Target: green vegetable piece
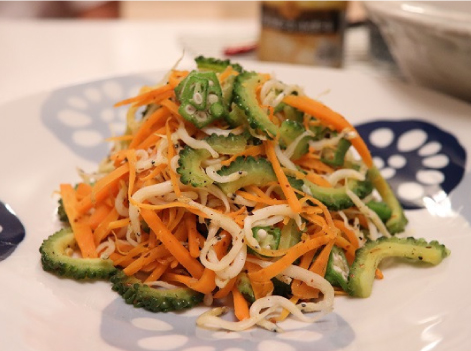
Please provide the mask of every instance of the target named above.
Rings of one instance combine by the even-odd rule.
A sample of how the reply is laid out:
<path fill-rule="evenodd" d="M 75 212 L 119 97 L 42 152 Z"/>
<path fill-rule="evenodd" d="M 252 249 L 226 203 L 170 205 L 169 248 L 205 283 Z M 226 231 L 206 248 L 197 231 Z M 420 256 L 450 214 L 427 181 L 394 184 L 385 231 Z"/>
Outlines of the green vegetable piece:
<path fill-rule="evenodd" d="M 207 176 L 201 165 L 203 162 L 211 157 L 209 151 L 202 149 L 193 149 L 187 145 L 179 152 L 179 166 L 177 169 L 177 173 L 181 175 L 180 181 L 184 184 L 191 185 L 195 187 L 202 187 L 207 186 L 213 183 L 213 180 Z M 238 153 L 244 150 L 247 144 L 247 136 L 242 134 L 238 135 L 230 134 L 227 136 L 213 134 L 204 139 L 215 151 L 222 154 L 231 155 Z"/>
<path fill-rule="evenodd" d="M 344 165 L 345 156 L 347 152 L 351 145 L 350 141 L 344 138 L 341 138 L 336 148 L 332 148 L 328 147 L 324 148 L 321 152 L 321 161 L 331 166 L 336 167 L 340 167 Z"/>
<path fill-rule="evenodd" d="M 391 210 L 391 215 L 385 224 L 390 233 L 393 234 L 399 233 L 404 231 L 408 221 L 404 213 L 402 206 L 387 182 L 382 176 L 379 171 L 374 165 L 369 170 L 369 176 L 374 186 L 380 195 L 382 199 L 388 206 Z"/>
<path fill-rule="evenodd" d="M 239 291 L 248 302 L 251 303 L 255 302 L 255 297 L 254 292 L 247 274 L 243 272 L 238 275 L 236 282 L 236 286 Z"/>
<path fill-rule="evenodd" d="M 326 269 L 325 279 L 331 283 L 331 285 L 341 287 L 346 292 L 348 288 L 347 286 L 349 274 L 349 267 L 344 251 L 340 248 L 334 245 L 330 254 Z"/>
<path fill-rule="evenodd" d="M 134 276 L 127 276 L 123 271 L 118 271 L 111 279 L 112 284 L 112 289 L 120 294 L 124 298 L 125 302 L 152 312 L 163 312 L 176 311 L 190 308 L 200 303 L 203 299 L 204 295 L 191 289 L 185 287 L 170 289 L 154 288 L 144 284 Z"/>
<path fill-rule="evenodd" d="M 234 85 L 234 102 L 238 107 L 242 109 L 247 117 L 250 127 L 261 132 L 266 134 L 270 139 L 276 136 L 279 128 L 270 120 L 266 110 L 263 109 L 259 104 L 256 94 L 257 87 L 264 79 L 262 76 L 254 72 L 243 72 L 236 77 Z"/>
<path fill-rule="evenodd" d="M 307 180 L 299 180 L 293 181 L 293 178 L 287 178 L 292 186 L 297 189 L 303 191 L 304 186 L 308 189 L 312 196 L 320 201 L 330 209 L 328 210 L 337 211 L 342 210 L 353 206 L 354 205 L 351 199 L 346 193 L 346 187 L 334 188 L 323 187 L 315 184 Z M 349 180 L 347 184 L 348 188 L 358 196 L 358 197 L 363 198 L 371 193 L 373 189 L 372 183 L 367 178 L 365 181 Z"/>
<path fill-rule="evenodd" d="M 247 145 L 248 137 L 244 134 L 235 135 L 230 133 L 228 136 L 213 134 L 208 137 L 204 139 L 215 151 L 221 154 L 229 155 L 233 155 L 244 151 Z"/>
<path fill-rule="evenodd" d="M 357 250 L 355 259 L 350 269 L 347 291 L 351 296 L 360 297 L 369 297 L 371 294 L 376 270 L 381 260 L 387 257 L 400 257 L 410 259 L 414 261 L 420 261 L 429 263 L 435 265 L 439 264 L 442 260 L 450 254 L 450 250 L 435 240 L 430 242 L 423 239 L 390 237 L 382 237 L 375 241 L 369 241 L 361 248 Z"/>
<path fill-rule="evenodd" d="M 44 270 L 59 276 L 81 280 L 90 279 L 88 280 L 99 279 L 109 279 L 117 270 L 114 266 L 112 261 L 108 259 L 94 258 L 88 258 L 72 257 L 67 254 L 67 249 L 74 249 L 76 246 L 76 241 L 71 228 L 65 228 L 58 231 L 44 240 L 39 250 L 41 257 L 42 266 Z"/>
<path fill-rule="evenodd" d="M 284 147 L 288 147 L 299 136 L 306 131 L 306 130 L 302 124 L 296 121 L 292 120 L 286 120 L 282 122 L 279 131 L 280 140 L 280 144 Z M 314 139 L 310 136 L 306 136 L 301 139 L 297 145 L 291 158 L 291 160 L 297 160 L 309 151 L 309 146 L 308 141 Z"/>
<path fill-rule="evenodd" d="M 194 149 L 188 146 L 186 146 L 180 151 L 179 156 L 180 156 L 178 162 L 179 166 L 177 169 L 177 173 L 180 174 L 180 181 L 184 184 L 190 185 L 194 187 L 202 187 L 207 186 L 213 183 L 213 179 L 209 178 L 201 167 L 202 162 L 212 156 L 207 150 L 203 149 Z"/>
<path fill-rule="evenodd" d="M 303 123 L 304 113 L 301 111 L 297 109 L 282 102 L 275 107 L 274 113 L 278 113 L 282 112 L 284 115 L 285 119 L 295 121 L 299 123 Z"/>
<path fill-rule="evenodd" d="M 274 288 L 273 293 L 273 295 L 277 295 L 282 296 L 288 298 L 288 299 L 292 297 L 292 294 L 291 285 L 281 280 L 276 277 L 275 277 L 271 279 Z"/>
<path fill-rule="evenodd" d="M 382 221 L 382 222 L 386 223 L 388 221 L 392 214 L 392 212 L 388 205 L 384 202 L 380 201 L 376 201 L 372 200 L 365 204 L 377 214 Z"/>
<path fill-rule="evenodd" d="M 240 73 L 244 70 L 241 65 L 236 63 L 232 63 L 229 59 L 224 60 L 213 58 L 206 57 L 202 56 L 199 56 L 195 58 L 198 69 L 202 71 L 211 71 L 219 73 L 224 71 L 228 66 L 232 66 L 233 69 Z"/>
<path fill-rule="evenodd" d="M 276 181 L 277 179 L 272 167 L 270 163 L 265 158 L 243 157 L 241 156 L 236 158 L 230 165 L 222 167 L 217 173 L 223 176 L 231 174 L 240 171 L 248 172 L 246 176 L 241 177 L 237 180 L 226 183 L 219 183 L 217 184 L 225 194 L 234 194 L 239 189 L 249 185 L 253 185 L 262 186 L 272 181 Z"/>
<path fill-rule="evenodd" d="M 58 206 L 57 213 L 60 221 L 65 223 L 69 223 L 69 220 L 66 212 L 64 207 L 62 198 L 61 197 L 58 201 Z"/>
<path fill-rule="evenodd" d="M 292 219 L 290 219 L 287 224 L 282 227 L 280 238 L 279 249 L 287 249 L 295 245 L 301 241 L 302 231 L 298 229 L 296 222 Z"/>
<path fill-rule="evenodd" d="M 279 248 L 281 232 L 280 228 L 274 227 L 254 227 L 252 229 L 253 235 L 259 244 L 261 248 L 275 250 Z"/>
<path fill-rule="evenodd" d="M 239 126 L 244 126 L 248 125 L 248 122 L 247 117 L 242 109 L 238 107 L 235 103 L 232 103 L 231 106 L 230 112 L 226 115 L 225 119 L 230 126 L 230 127 L 235 128 Z"/>
<path fill-rule="evenodd" d="M 176 95 L 181 104 L 179 108 L 179 112 L 185 119 L 194 124 L 197 128 L 202 128 L 210 123 L 226 114 L 226 110 L 223 103 L 222 90 L 215 72 L 201 72 L 193 71 L 184 79 L 183 79 L 175 89 Z"/>

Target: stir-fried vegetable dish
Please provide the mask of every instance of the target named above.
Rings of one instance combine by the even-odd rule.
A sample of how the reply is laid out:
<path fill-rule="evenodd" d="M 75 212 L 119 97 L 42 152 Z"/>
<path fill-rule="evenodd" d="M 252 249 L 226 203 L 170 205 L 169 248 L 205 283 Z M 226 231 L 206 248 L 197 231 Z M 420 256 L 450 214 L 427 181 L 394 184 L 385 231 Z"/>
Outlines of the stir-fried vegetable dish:
<path fill-rule="evenodd" d="M 196 322 L 200 327 L 243 330 L 256 325 L 274 331 L 281 331 L 276 324 L 291 315 L 305 322 L 313 322 L 333 310 L 334 296 L 369 297 L 376 279 L 381 279 L 382 273 L 378 266 L 383 258 L 392 256 L 437 264 L 449 254 L 449 250 L 437 242 L 396 235 L 405 231 L 407 220 L 401 205 L 372 161 L 368 148 L 353 126 L 342 116 L 321 103 L 307 96 L 299 86 L 284 83 L 270 74 L 249 71 L 226 60 L 198 57 L 193 71 L 172 69 L 160 85 L 143 87 L 138 95 L 117 103 L 117 106 L 129 105 L 126 130 L 122 135 L 109 138 L 113 147 L 94 173 L 81 172 L 81 182 L 60 184 L 59 214 L 64 227 L 44 241 L 40 249 L 43 268 L 58 275 L 75 279 L 106 279 L 128 304 L 156 312 L 179 310 L 202 304 L 215 307 L 202 314 Z M 234 320 L 222 319 L 221 314 L 233 310 Z"/>

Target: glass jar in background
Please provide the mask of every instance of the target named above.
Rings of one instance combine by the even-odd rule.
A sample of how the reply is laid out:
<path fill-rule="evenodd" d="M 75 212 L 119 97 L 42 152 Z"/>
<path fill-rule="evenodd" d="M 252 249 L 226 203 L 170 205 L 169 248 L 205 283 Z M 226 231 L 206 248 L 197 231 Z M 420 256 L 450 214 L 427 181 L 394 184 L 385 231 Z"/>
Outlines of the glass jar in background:
<path fill-rule="evenodd" d="M 260 60 L 331 67 L 341 67 L 343 59 L 344 34 L 346 25 L 346 15 L 347 1 L 261 1 L 261 27 L 257 55 Z"/>

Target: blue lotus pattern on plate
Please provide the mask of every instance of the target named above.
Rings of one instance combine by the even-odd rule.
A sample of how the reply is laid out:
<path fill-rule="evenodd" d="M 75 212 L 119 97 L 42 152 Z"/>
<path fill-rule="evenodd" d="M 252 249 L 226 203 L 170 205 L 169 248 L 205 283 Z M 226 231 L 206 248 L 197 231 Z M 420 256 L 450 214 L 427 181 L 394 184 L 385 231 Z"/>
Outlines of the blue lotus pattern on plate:
<path fill-rule="evenodd" d="M 151 83 L 141 76 L 125 76 L 67 87 L 54 91 L 43 104 L 41 112 L 41 118 L 44 124 L 58 139 L 79 156 L 92 161 L 98 162 L 109 152 L 109 146 L 104 140 L 111 135 L 121 135 L 124 131 L 127 105 L 116 108 L 112 106 L 119 101 L 137 94 L 141 86 Z"/>
<path fill-rule="evenodd" d="M 438 197 L 447 196 L 462 180 L 464 173 L 467 155 L 465 150 L 455 136 L 431 123 L 416 119 L 408 119 L 399 121 L 381 120 L 360 124 L 356 128 L 365 141 L 372 154 L 375 163 L 398 197 L 405 209 L 417 209 L 426 207 L 427 200 L 433 201 Z"/>
<path fill-rule="evenodd" d="M 269 351 L 277 350 L 290 351 L 318 350 L 329 351 L 341 349 L 349 345 L 354 339 L 354 333 L 349 324 L 336 313 L 331 313 L 312 325 L 296 321 L 281 322 L 280 326 L 285 329 L 283 333 L 273 333 L 258 327 L 242 332 L 234 332 L 218 331 L 203 329 L 196 326 L 196 317 L 208 309 L 200 307 L 181 313 L 154 313 L 127 305 L 119 297 L 104 309 L 101 324 L 101 336 L 104 341 L 117 348 L 128 351 L 168 350 L 183 351 L 242 351 L 246 350 Z"/>

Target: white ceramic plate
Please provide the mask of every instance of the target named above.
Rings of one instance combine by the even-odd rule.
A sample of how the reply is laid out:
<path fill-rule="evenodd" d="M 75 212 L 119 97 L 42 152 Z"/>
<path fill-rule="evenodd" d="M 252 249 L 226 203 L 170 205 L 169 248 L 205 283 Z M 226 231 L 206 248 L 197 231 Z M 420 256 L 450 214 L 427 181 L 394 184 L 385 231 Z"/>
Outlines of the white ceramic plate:
<path fill-rule="evenodd" d="M 382 265 L 385 279 L 375 282 L 372 296 L 367 299 L 336 298 L 334 312 L 319 322 L 309 326 L 295 321 L 284 323 L 285 333 L 275 334 L 259 329 L 241 333 L 213 332 L 195 328 L 195 320 L 202 308 L 182 314 L 154 314 L 129 306 L 104 282 L 84 283 L 58 278 L 42 270 L 38 249 L 42 241 L 59 227 L 55 212 L 57 198 L 52 195 L 61 182 L 78 182 L 77 167 L 92 171 L 108 149 L 100 140 L 111 134 L 109 125 L 119 132 L 124 123 L 124 110 L 112 110 L 113 103 L 136 92 L 137 85 L 159 81 L 162 72 L 143 76 L 117 77 L 65 88 L 15 101 L 0 107 L 0 199 L 14 209 L 26 228 L 26 236 L 19 246 L 0 263 L 0 337 L 2 350 L 74 351 L 79 350 L 116 350 L 139 351 L 146 350 L 223 351 L 256 350 L 363 350 L 467 350 L 471 342 L 468 325 L 471 314 L 471 285 L 465 268 L 469 265 L 471 207 L 468 202 L 471 189 L 471 176 L 465 157 L 471 149 L 471 106 L 432 92 L 341 71 L 286 66 L 244 64 L 248 68 L 275 73 L 283 81 L 304 86 L 308 94 L 321 100 L 350 119 L 364 133 L 377 154 L 376 160 L 411 210 L 406 211 L 410 221 L 406 235 L 441 240 L 453 253 L 436 267 L 386 262 Z"/>

